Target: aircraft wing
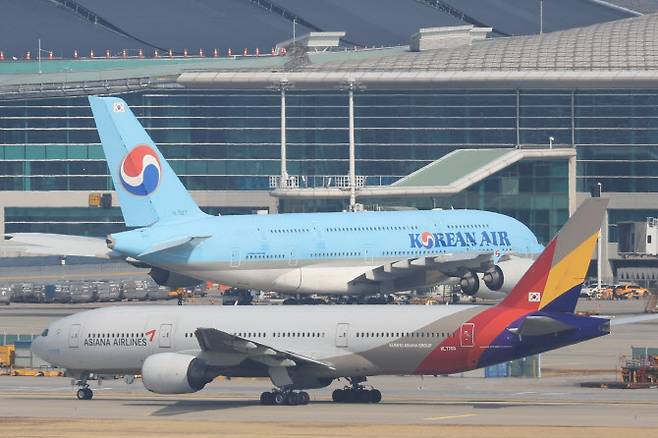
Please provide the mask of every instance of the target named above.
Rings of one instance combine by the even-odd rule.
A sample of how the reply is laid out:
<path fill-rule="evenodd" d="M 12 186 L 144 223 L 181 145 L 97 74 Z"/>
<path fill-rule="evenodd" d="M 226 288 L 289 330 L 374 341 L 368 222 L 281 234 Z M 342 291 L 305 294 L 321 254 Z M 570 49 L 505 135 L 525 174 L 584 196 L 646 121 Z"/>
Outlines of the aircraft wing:
<path fill-rule="evenodd" d="M 4 235 L 4 240 L 0 245 L 0 250 L 14 251 L 26 255 L 41 255 L 72 256 L 91 257 L 108 259 L 111 258 L 121 258 L 121 255 L 113 251 L 108 248 L 104 239 L 80 236 L 40 233 L 15 233 Z"/>
<path fill-rule="evenodd" d="M 330 364 L 298 353 L 276 349 L 262 343 L 247 339 L 213 328 L 199 328 L 194 332 L 203 351 L 223 353 L 242 354 L 246 356 L 250 359 L 264 364 L 270 366 L 293 367 L 304 363 L 311 365 L 323 367 L 333 371 L 336 368 Z"/>
<path fill-rule="evenodd" d="M 493 253 L 476 255 L 472 254 L 443 254 L 436 256 L 423 256 L 406 258 L 379 266 L 368 271 L 356 278 L 351 282 L 370 282 L 403 281 L 407 277 L 420 278 L 418 273 L 430 271 L 439 275 L 432 276 L 433 283 L 438 283 L 452 277 L 459 277 L 466 270 L 472 270 L 478 272 L 484 272 L 493 265 L 496 259 Z"/>

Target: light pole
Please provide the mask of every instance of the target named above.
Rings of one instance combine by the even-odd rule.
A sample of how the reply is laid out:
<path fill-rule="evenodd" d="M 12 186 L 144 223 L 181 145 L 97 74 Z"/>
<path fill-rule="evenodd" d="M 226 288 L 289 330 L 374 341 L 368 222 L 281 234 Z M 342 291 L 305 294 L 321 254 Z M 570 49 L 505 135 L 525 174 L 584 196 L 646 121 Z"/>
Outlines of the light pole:
<path fill-rule="evenodd" d="M 549 148 L 552 149 L 553 147 L 553 143 L 555 140 L 555 138 L 551 136 L 549 138 Z"/>
<path fill-rule="evenodd" d="M 350 211 L 354 211 L 356 203 L 356 192 L 355 169 L 355 147 L 354 124 L 354 106 L 353 99 L 355 85 L 354 81 L 350 81 L 348 89 L 349 97 L 349 169 L 350 207 Z"/>
<path fill-rule="evenodd" d="M 543 34 L 543 0 L 540 0 L 540 28 L 539 33 L 540 35 Z"/>
<path fill-rule="evenodd" d="M 602 267 L 602 250 L 603 244 L 602 240 L 603 238 L 602 227 L 599 232 L 599 235 L 597 251 L 597 293 L 601 292 L 602 277 L 601 273 Z M 602 186 L 601 182 L 597 182 L 597 193 L 598 197 L 601 197 L 602 191 Z"/>

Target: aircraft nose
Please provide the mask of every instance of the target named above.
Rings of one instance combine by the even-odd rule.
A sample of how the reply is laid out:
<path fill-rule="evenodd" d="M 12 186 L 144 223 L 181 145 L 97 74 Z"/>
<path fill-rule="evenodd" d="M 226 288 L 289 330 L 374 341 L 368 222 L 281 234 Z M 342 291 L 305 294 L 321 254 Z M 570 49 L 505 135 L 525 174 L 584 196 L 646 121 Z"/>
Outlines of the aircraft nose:
<path fill-rule="evenodd" d="M 32 340 L 31 346 L 31 350 L 33 354 L 44 360 L 48 360 L 45 357 L 45 352 L 44 343 L 45 341 L 42 336 L 38 336 L 38 337 Z"/>

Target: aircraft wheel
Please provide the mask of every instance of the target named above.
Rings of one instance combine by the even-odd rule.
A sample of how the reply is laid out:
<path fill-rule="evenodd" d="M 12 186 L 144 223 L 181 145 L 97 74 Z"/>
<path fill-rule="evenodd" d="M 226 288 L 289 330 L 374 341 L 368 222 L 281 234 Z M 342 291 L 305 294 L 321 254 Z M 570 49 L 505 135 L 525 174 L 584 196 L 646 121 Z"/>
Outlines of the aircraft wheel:
<path fill-rule="evenodd" d="M 274 395 L 270 392 L 263 392 L 260 397 L 260 401 L 261 405 L 273 405 L 274 403 Z"/>
<path fill-rule="evenodd" d="M 286 400 L 286 404 L 292 406 L 300 404 L 300 399 L 299 395 L 295 392 L 290 391 L 292 392 L 287 393 L 285 398 Z"/>
<path fill-rule="evenodd" d="M 286 398 L 284 394 L 280 392 L 276 392 L 273 397 L 274 404 L 277 405 L 282 405 L 286 404 Z"/>
<path fill-rule="evenodd" d="M 369 403 L 370 401 L 370 391 L 366 390 L 359 390 L 354 394 L 355 398 L 358 403 Z"/>
<path fill-rule="evenodd" d="M 307 405 L 309 403 L 310 399 L 310 397 L 308 393 L 304 391 L 301 391 L 298 395 L 299 400 L 299 404 L 303 405 Z"/>
<path fill-rule="evenodd" d="M 374 390 L 369 391 L 370 402 L 373 403 L 378 403 L 381 401 L 382 395 L 380 391 L 376 389 L 372 389 Z"/>
<path fill-rule="evenodd" d="M 80 400 L 91 400 L 93 397 L 93 392 L 91 389 L 87 388 L 79 388 L 76 394 L 76 397 Z"/>

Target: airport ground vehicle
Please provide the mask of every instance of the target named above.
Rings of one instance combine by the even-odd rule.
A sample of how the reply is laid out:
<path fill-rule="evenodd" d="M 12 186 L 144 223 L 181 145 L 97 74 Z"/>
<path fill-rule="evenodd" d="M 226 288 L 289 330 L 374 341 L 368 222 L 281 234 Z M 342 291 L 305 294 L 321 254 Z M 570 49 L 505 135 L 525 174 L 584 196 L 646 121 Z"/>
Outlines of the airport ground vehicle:
<path fill-rule="evenodd" d="M 613 295 L 615 299 L 640 299 L 645 297 L 649 295 L 649 290 L 636 284 L 624 284 L 616 286 L 613 290 Z"/>
<path fill-rule="evenodd" d="M 599 300 L 609 300 L 613 299 L 614 295 L 613 294 L 614 286 L 602 283 L 600 290 L 598 287 L 593 289 L 595 298 Z"/>
<path fill-rule="evenodd" d="M 86 382 L 90 374 L 142 374 L 143 385 L 152 392 L 167 394 L 198 392 L 218 375 L 234 376 L 269 377 L 276 388 L 260 395 L 261 404 L 307 404 L 310 398 L 304 389 L 327 387 L 335 378 L 346 378 L 351 384 L 332 393 L 335 402 L 380 402 L 381 392 L 364 386 L 368 376 L 387 374 L 451 374 L 499 363 L 607 335 L 610 330 L 610 319 L 576 315 L 574 311 L 607 206 L 607 199 L 595 198 L 584 202 L 503 301 L 494 306 L 461 305 L 449 306 L 248 306 L 135 306 L 107 307 L 74 314 L 51 324 L 32 344 L 33 351 L 49 363 L 67 368 L 67 373 L 78 378 L 77 398 L 90 399 L 93 395 Z"/>
<path fill-rule="evenodd" d="M 6 286 L 2 286 L 1 288 L 0 286 L 0 305 L 9 305 L 11 301 L 11 288 Z"/>

